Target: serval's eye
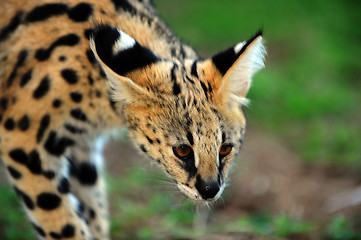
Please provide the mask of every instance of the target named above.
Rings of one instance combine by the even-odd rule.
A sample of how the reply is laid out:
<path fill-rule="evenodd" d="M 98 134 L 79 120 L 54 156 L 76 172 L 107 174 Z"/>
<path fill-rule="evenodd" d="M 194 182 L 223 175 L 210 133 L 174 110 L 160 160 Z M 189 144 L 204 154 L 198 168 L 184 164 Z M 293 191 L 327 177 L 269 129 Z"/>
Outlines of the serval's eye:
<path fill-rule="evenodd" d="M 231 151 L 233 147 L 232 144 L 223 144 L 220 149 L 219 154 L 221 158 L 223 158 L 227 156 Z"/>
<path fill-rule="evenodd" d="M 192 148 L 190 146 L 183 144 L 176 147 L 173 147 L 173 151 L 176 157 L 177 156 L 179 158 L 183 160 L 191 156 L 192 152 Z"/>

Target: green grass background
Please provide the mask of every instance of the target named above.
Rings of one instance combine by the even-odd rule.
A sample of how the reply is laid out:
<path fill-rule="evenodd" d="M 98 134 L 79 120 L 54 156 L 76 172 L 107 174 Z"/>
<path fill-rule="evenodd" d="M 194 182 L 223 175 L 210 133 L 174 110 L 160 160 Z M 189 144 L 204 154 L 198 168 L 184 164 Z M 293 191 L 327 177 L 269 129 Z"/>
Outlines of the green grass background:
<path fill-rule="evenodd" d="M 278 0 L 247 1 L 233 0 L 154 0 L 160 14 L 177 35 L 197 49 L 204 58 L 252 36 L 258 29 L 263 28 L 268 52 L 266 68 L 256 75 L 248 97 L 253 101 L 247 112 L 249 123 L 273 134 L 281 139 L 287 146 L 300 155 L 305 163 L 343 168 L 355 176 L 361 176 L 361 77 L 361 2 L 349 0 L 341 1 L 315 0 L 294 1 Z M 148 181 L 153 178 L 163 178 L 154 173 L 137 169 L 129 169 L 122 177 L 108 177 L 111 192 L 122 202 L 113 199 L 112 224 L 111 231 L 113 239 L 149 239 L 163 237 L 164 239 L 194 237 L 200 236 L 206 233 L 246 231 L 258 234 L 284 237 L 317 230 L 327 239 L 361 239 L 361 233 L 353 227 L 354 223 L 341 216 L 330 219 L 325 228 L 321 230 L 312 222 L 294 220 L 285 215 L 272 216 L 266 213 L 261 213 L 249 216 L 241 216 L 235 221 L 223 223 L 205 230 L 191 227 L 197 216 L 197 209 L 191 204 L 187 202 L 174 206 L 173 196 L 161 190 L 164 184 Z M 19 203 L 11 188 L 0 186 L 0 238 L 8 240 L 35 239 L 31 226 L 25 219 Z M 140 201 L 134 192 L 146 190 L 149 197 Z M 148 222 L 155 222 L 157 226 L 151 226 Z"/>

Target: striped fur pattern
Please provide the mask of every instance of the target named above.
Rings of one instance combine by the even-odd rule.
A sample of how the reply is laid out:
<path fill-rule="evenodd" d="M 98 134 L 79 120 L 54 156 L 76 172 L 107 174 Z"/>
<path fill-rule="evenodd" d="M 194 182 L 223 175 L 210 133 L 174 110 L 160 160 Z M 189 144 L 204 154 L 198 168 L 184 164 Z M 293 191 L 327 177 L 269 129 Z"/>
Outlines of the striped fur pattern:
<path fill-rule="evenodd" d="M 102 174 L 103 166 L 102 149 L 106 141 L 106 133 L 120 126 L 126 126 L 136 147 L 150 159 L 159 165 L 184 195 L 196 202 L 210 202 L 218 199 L 226 185 L 229 171 L 242 143 L 246 123 L 242 108 L 247 102 L 246 95 L 250 86 L 252 75 L 263 67 L 264 50 L 261 33 L 207 59 L 200 58 L 193 49 L 179 40 L 159 18 L 149 0 L 72 0 L 11 1 L 4 0 L 0 10 L 0 158 L 3 162 L 12 185 L 21 200 L 39 239 L 108 239 L 108 216 L 105 185 Z"/>

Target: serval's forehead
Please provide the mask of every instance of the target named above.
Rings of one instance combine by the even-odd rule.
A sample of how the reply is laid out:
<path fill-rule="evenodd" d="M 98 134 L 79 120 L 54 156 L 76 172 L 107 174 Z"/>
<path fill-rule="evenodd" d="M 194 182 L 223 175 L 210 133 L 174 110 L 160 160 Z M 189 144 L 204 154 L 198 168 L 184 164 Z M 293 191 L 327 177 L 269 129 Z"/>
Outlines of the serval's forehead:
<path fill-rule="evenodd" d="M 209 126 L 214 126 L 223 122 L 221 110 L 214 100 L 215 97 L 214 90 L 208 81 L 204 78 L 201 70 L 197 70 L 197 63 L 201 60 L 189 60 L 185 63 L 173 62 L 167 65 L 167 79 L 170 84 L 171 93 L 167 96 L 167 104 L 161 106 L 167 108 L 171 113 L 173 118 L 185 122 L 190 126 L 196 125 L 204 127 Z"/>
<path fill-rule="evenodd" d="M 181 64 L 177 63 L 173 63 L 169 70 L 169 78 L 172 84 L 172 94 L 184 105 L 185 103 L 188 107 L 192 107 L 195 110 L 209 111 L 211 109 L 208 107 L 212 106 L 213 102 L 214 93 L 212 87 L 208 81 L 204 77 L 201 70 L 197 71 L 197 66 L 198 60 L 189 60 L 186 62 Z"/>
<path fill-rule="evenodd" d="M 181 131 L 190 132 L 196 135 L 200 136 L 204 136 L 212 132 L 216 133 L 212 135 L 218 135 L 218 131 L 220 131 L 224 126 L 224 120 L 221 114 L 211 102 L 205 97 L 198 98 L 193 95 L 196 87 L 186 90 L 172 101 L 170 101 L 167 107 L 169 109 L 172 120 L 170 121 L 176 121 L 172 126 L 179 126 Z"/>

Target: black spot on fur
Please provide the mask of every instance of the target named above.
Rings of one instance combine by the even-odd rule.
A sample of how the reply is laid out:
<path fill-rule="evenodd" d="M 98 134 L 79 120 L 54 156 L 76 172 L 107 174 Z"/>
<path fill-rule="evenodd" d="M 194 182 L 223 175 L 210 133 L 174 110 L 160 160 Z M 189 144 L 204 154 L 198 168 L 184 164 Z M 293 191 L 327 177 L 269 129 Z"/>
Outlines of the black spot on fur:
<path fill-rule="evenodd" d="M 193 121 L 190 117 L 188 112 L 186 112 L 184 116 L 184 117 L 186 120 L 186 126 L 188 126 L 188 127 L 192 125 L 193 123 Z"/>
<path fill-rule="evenodd" d="M 176 50 L 175 48 L 171 48 L 171 54 L 172 56 L 176 56 L 177 55 Z"/>
<path fill-rule="evenodd" d="M 175 72 L 178 67 L 176 64 L 174 64 L 171 70 L 171 79 L 172 81 L 176 81 L 176 72 Z"/>
<path fill-rule="evenodd" d="M 5 62 L 8 58 L 8 56 L 7 55 L 3 56 L 0 60 L 0 62 Z"/>
<path fill-rule="evenodd" d="M 70 184 L 68 180 L 68 178 L 67 180 L 64 176 L 60 181 L 57 188 L 60 193 L 65 194 L 69 193 L 70 191 Z"/>
<path fill-rule="evenodd" d="M 63 62 L 67 60 L 66 56 L 60 56 L 59 59 L 59 61 Z"/>
<path fill-rule="evenodd" d="M 66 224 L 62 229 L 61 233 L 63 238 L 70 238 L 74 236 L 75 232 L 75 228 L 74 226 L 70 224 Z"/>
<path fill-rule="evenodd" d="M 108 99 L 109 101 L 110 107 L 111 105 L 112 110 L 116 112 L 117 108 L 116 110 L 116 103 L 113 99 L 109 97 Z"/>
<path fill-rule="evenodd" d="M 39 143 L 41 141 L 46 129 L 47 129 L 50 123 L 50 116 L 51 115 L 47 114 L 43 116 L 41 120 L 39 128 L 37 134 L 37 142 Z"/>
<path fill-rule="evenodd" d="M 72 69 L 65 69 L 61 71 L 61 74 L 65 81 L 69 83 L 70 84 L 74 84 L 78 82 L 78 76 L 76 71 Z"/>
<path fill-rule="evenodd" d="M 0 114 L 0 124 L 2 121 L 2 114 Z"/>
<path fill-rule="evenodd" d="M 219 115 L 219 111 L 216 109 L 212 107 L 211 108 L 212 112 L 216 114 L 217 115 Z"/>
<path fill-rule="evenodd" d="M 112 0 L 112 1 L 114 5 L 117 10 L 121 9 L 134 15 L 136 13 L 136 9 L 126 0 Z"/>
<path fill-rule="evenodd" d="M 52 238 L 57 239 L 61 239 L 62 238 L 61 234 L 54 232 L 50 232 L 50 234 L 49 234 Z"/>
<path fill-rule="evenodd" d="M 187 107 L 187 105 L 185 99 L 182 99 L 182 106 L 185 110 Z"/>
<path fill-rule="evenodd" d="M 94 84 L 94 80 L 91 75 L 88 75 L 88 81 L 90 85 L 93 85 Z"/>
<path fill-rule="evenodd" d="M 77 92 L 71 92 L 70 95 L 71 98 L 74 102 L 79 103 L 81 102 L 83 97 L 82 94 L 81 94 Z"/>
<path fill-rule="evenodd" d="M 12 159 L 18 163 L 25 165 L 29 170 L 31 173 L 36 174 L 45 174 L 43 175 L 50 179 L 50 171 L 44 172 L 43 172 L 41 164 L 41 160 L 37 150 L 35 150 L 31 151 L 27 156 L 26 152 L 22 149 L 20 148 L 12 150 L 9 154 L 9 155 Z M 55 173 L 51 174 L 54 175 L 54 174 Z"/>
<path fill-rule="evenodd" d="M 187 132 L 187 135 L 186 135 L 189 142 L 192 147 L 194 144 L 193 136 L 191 132 Z"/>
<path fill-rule="evenodd" d="M 23 149 L 19 148 L 15 149 L 9 152 L 9 156 L 15 161 L 21 164 L 27 164 L 27 161 L 28 157 L 26 153 Z"/>
<path fill-rule="evenodd" d="M 105 72 L 104 72 L 102 68 L 97 68 L 99 69 L 99 73 L 103 79 L 107 79 L 105 78 L 107 77 Z"/>
<path fill-rule="evenodd" d="M 15 187 L 15 190 L 17 194 L 23 201 L 25 205 L 29 210 L 33 210 L 35 207 L 34 202 L 32 200 L 27 194 Z"/>
<path fill-rule="evenodd" d="M 154 142 L 150 137 L 146 136 L 147 139 L 150 144 L 153 144 Z"/>
<path fill-rule="evenodd" d="M 35 150 L 34 150 L 29 154 L 28 159 L 27 166 L 32 173 L 36 174 L 40 174 L 42 173 L 42 169 L 40 157 L 37 151 Z"/>
<path fill-rule="evenodd" d="M 91 5 L 86 3 L 81 3 L 70 9 L 70 11 L 68 13 L 69 18 L 76 22 L 80 22 L 87 21 L 93 12 L 93 9 Z"/>
<path fill-rule="evenodd" d="M 14 168 L 10 166 L 7 167 L 7 168 L 11 176 L 15 179 L 16 179 L 16 180 L 21 178 L 22 176 L 22 174 Z"/>
<path fill-rule="evenodd" d="M 25 50 L 23 50 L 19 53 L 17 61 L 7 81 L 7 85 L 9 88 L 12 84 L 19 68 L 24 64 L 28 54 L 29 53 Z"/>
<path fill-rule="evenodd" d="M 88 20 L 88 19 L 93 12 L 93 8 L 89 4 L 85 3 L 81 3 L 70 9 L 67 5 L 59 3 L 53 3 L 49 4 L 45 4 L 41 6 L 34 8 L 26 17 L 26 21 L 29 22 L 35 22 L 47 20 L 49 18 L 65 14 L 67 13 L 70 19 L 71 19 L 76 22 L 82 22 Z"/>
<path fill-rule="evenodd" d="M 95 44 L 97 53 L 101 60 L 109 67 L 115 72 L 120 75 L 124 75 L 129 72 L 155 63 L 161 60 L 153 54 L 149 49 L 142 46 L 136 41 L 134 46 L 123 50 L 114 55 L 113 50 L 114 43 L 120 38 L 120 34 L 117 29 L 106 25 L 103 25 L 96 28 L 93 32 L 93 37 Z"/>
<path fill-rule="evenodd" d="M 8 98 L 4 97 L 3 96 L 0 100 L 0 106 L 3 111 L 7 111 L 6 110 L 8 106 L 8 102 L 9 102 Z"/>
<path fill-rule="evenodd" d="M 191 70 L 191 74 L 197 78 L 198 78 L 197 65 L 197 60 L 195 60 L 192 65 Z"/>
<path fill-rule="evenodd" d="M 78 120 L 83 121 L 87 121 L 87 117 L 86 116 L 81 109 L 77 108 L 76 109 L 72 109 L 70 113 L 72 117 L 73 117 Z"/>
<path fill-rule="evenodd" d="M 60 15 L 65 14 L 68 10 L 68 6 L 64 4 L 56 3 L 52 3 L 50 4 L 45 4 L 41 6 L 36 7 L 31 11 L 30 11 L 26 17 L 26 21 L 31 22 L 43 21 L 51 17 Z"/>
<path fill-rule="evenodd" d="M 11 118 L 10 118 L 6 120 L 4 124 L 5 128 L 10 131 L 14 129 L 15 127 L 15 121 Z"/>
<path fill-rule="evenodd" d="M 81 128 L 76 127 L 70 124 L 67 123 L 64 125 L 65 129 L 74 134 L 81 134 L 86 133 L 86 130 Z"/>
<path fill-rule="evenodd" d="M 98 174 L 95 166 L 91 163 L 89 163 L 85 162 L 78 165 L 77 170 L 77 178 L 81 184 L 86 185 L 93 185 L 96 183 L 98 176 Z"/>
<path fill-rule="evenodd" d="M 47 139 L 44 145 L 44 147 L 49 153 L 53 155 L 58 156 L 62 155 L 65 151 L 67 147 L 74 145 L 75 142 L 73 140 L 66 137 L 58 137 L 56 132 L 52 131 L 49 134 Z"/>
<path fill-rule="evenodd" d="M 17 12 L 10 21 L 9 24 L 0 30 L 0 42 L 3 41 L 8 38 L 10 34 L 16 30 L 21 23 L 22 18 L 23 16 L 23 12 Z"/>
<path fill-rule="evenodd" d="M 39 234 L 41 237 L 46 237 L 46 234 L 43 229 L 34 223 L 32 223 L 32 225 L 36 231 L 38 235 Z"/>
<path fill-rule="evenodd" d="M 184 59 L 186 55 L 183 45 L 180 45 L 180 56 L 183 60 Z"/>
<path fill-rule="evenodd" d="M 91 32 L 92 34 L 92 29 L 85 29 L 84 32 L 84 36 L 89 40 L 90 40 Z"/>
<path fill-rule="evenodd" d="M 54 42 L 51 44 L 49 48 L 45 49 L 40 49 L 36 52 L 35 56 L 39 61 L 43 61 L 48 60 L 52 52 L 56 47 L 63 46 L 73 46 L 79 43 L 80 39 L 76 34 L 69 34 L 59 38 Z"/>
<path fill-rule="evenodd" d="M 192 79 L 187 76 L 186 77 L 186 78 L 190 83 L 194 85 L 195 83 Z"/>
<path fill-rule="evenodd" d="M 23 87 L 29 82 L 32 76 L 32 69 L 31 69 L 25 73 L 22 77 L 20 82 L 20 86 Z"/>
<path fill-rule="evenodd" d="M 140 145 L 141 152 L 142 150 L 145 154 L 146 153 L 148 152 L 144 145 Z"/>
<path fill-rule="evenodd" d="M 94 219 L 96 216 L 96 214 L 94 210 L 93 209 L 89 209 L 89 215 L 91 219 Z"/>
<path fill-rule="evenodd" d="M 211 85 L 208 81 L 208 91 L 211 93 L 213 90 Z"/>
<path fill-rule="evenodd" d="M 59 108 L 61 106 L 62 102 L 61 100 L 57 99 L 56 98 L 53 102 L 53 107 L 55 108 Z"/>
<path fill-rule="evenodd" d="M 96 64 L 96 60 L 94 55 L 92 51 L 91 51 L 89 48 L 86 52 L 87 57 L 89 61 L 92 65 L 95 65 Z"/>
<path fill-rule="evenodd" d="M 56 175 L 54 171 L 48 170 L 50 171 L 44 171 L 43 174 L 46 178 L 50 180 L 54 179 L 55 175 Z"/>
<path fill-rule="evenodd" d="M 203 89 L 204 93 L 208 100 L 208 93 L 207 95 L 208 90 L 206 85 L 201 81 L 200 81 L 202 89 Z"/>
<path fill-rule="evenodd" d="M 103 95 L 102 94 L 101 91 L 97 89 L 95 92 L 96 97 L 99 98 Z"/>
<path fill-rule="evenodd" d="M 50 79 L 46 75 L 41 81 L 39 85 L 35 90 L 33 93 L 33 97 L 36 99 L 40 99 L 40 98 L 44 97 L 49 90 L 50 86 Z"/>
<path fill-rule="evenodd" d="M 173 85 L 173 93 L 174 95 L 178 95 L 181 91 L 180 85 L 178 83 L 174 82 Z"/>
<path fill-rule="evenodd" d="M 44 210 L 49 210 L 47 211 L 53 210 L 59 207 L 61 203 L 61 198 L 57 195 L 53 193 L 47 192 L 43 192 L 45 193 L 42 193 L 37 196 L 37 200 L 36 202 L 37 206 Z"/>

